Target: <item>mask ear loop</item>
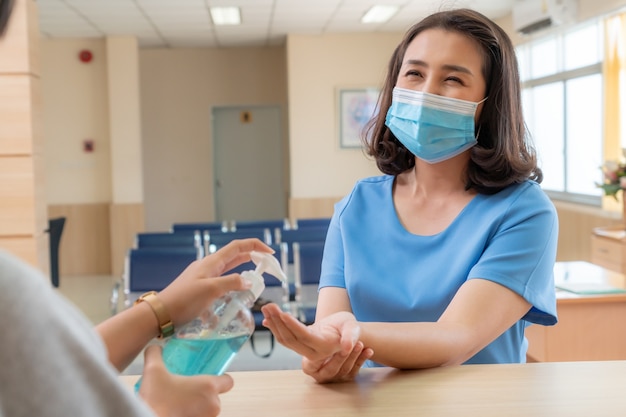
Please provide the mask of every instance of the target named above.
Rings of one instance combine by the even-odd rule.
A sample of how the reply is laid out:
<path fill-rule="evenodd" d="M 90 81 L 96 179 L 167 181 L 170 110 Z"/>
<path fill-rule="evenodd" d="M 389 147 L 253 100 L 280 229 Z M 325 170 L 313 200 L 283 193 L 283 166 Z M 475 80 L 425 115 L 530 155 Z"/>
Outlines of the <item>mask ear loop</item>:
<path fill-rule="evenodd" d="M 480 132 L 482 125 L 480 125 L 479 124 L 478 129 L 475 135 L 475 140 L 478 140 L 478 138 L 480 134 Z M 484 102 L 488 99 L 489 96 L 486 96 L 485 98 L 476 103 L 477 106 Z"/>

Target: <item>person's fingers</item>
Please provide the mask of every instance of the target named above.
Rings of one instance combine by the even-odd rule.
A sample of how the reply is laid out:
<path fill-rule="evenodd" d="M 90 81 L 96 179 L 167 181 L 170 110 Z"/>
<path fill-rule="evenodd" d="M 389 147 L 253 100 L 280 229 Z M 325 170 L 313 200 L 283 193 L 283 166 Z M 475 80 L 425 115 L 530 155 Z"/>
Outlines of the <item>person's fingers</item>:
<path fill-rule="evenodd" d="M 338 372 L 339 375 L 345 376 L 349 374 L 356 364 L 357 361 L 362 354 L 364 347 L 362 342 L 358 341 L 352 350 L 345 359 L 345 360 Z"/>
<path fill-rule="evenodd" d="M 364 364 L 366 360 L 371 359 L 374 353 L 371 348 L 364 348 L 356 360 L 353 367 L 348 374 L 347 378 L 351 380 L 355 378 L 360 370 Z"/>
<path fill-rule="evenodd" d="M 267 306 L 263 306 L 262 311 L 264 314 L 264 318 L 263 325 L 269 329 L 279 343 L 286 347 L 295 351 L 295 352 L 304 356 L 308 356 L 312 353 L 311 349 L 298 342 L 296 337 L 293 333 L 291 329 L 286 326 L 284 322 L 280 318 L 280 313 L 268 313 Z"/>
<path fill-rule="evenodd" d="M 263 314 L 265 318 L 269 318 L 277 316 L 284 312 L 282 310 L 277 304 L 273 303 L 267 303 L 261 307 L 261 311 Z"/>
<path fill-rule="evenodd" d="M 338 380 L 342 380 L 350 371 L 353 367 L 356 360 L 363 350 L 363 344 L 359 341 L 347 356 L 346 355 L 338 354 L 334 355 L 322 368 L 321 366 L 319 373 L 324 379 L 329 380 L 333 379 Z"/>
<path fill-rule="evenodd" d="M 211 289 L 215 296 L 217 298 L 231 291 L 238 291 L 251 288 L 251 283 L 247 280 L 245 280 L 240 274 L 235 273 L 227 275 L 213 278 L 209 280 L 205 280 L 202 284 L 203 284 Z"/>
<path fill-rule="evenodd" d="M 245 262 L 250 261 L 250 252 L 257 251 L 268 253 L 274 253 L 274 250 L 255 237 L 247 239 L 241 239 L 233 240 L 213 254 L 209 255 L 202 260 L 202 262 L 212 266 L 217 271 L 216 275 L 220 275 L 225 272 Z"/>
<path fill-rule="evenodd" d="M 334 355 L 326 361 L 322 363 L 305 359 L 302 362 L 302 369 L 304 373 L 314 378 L 319 383 L 324 383 L 346 381 L 354 380 L 364 363 L 373 356 L 373 350 L 370 348 L 363 348 L 361 341 L 355 345 L 355 349 L 345 358 L 339 354 Z"/>
<path fill-rule="evenodd" d="M 218 393 L 224 393 L 232 389 L 234 385 L 234 382 L 231 376 L 225 373 L 224 375 L 213 377 L 213 383 Z"/>
<path fill-rule="evenodd" d="M 265 318 L 263 323 L 272 333 L 279 343 L 288 348 L 305 357 L 316 358 L 318 355 L 316 350 L 312 344 L 306 342 L 309 331 L 306 326 L 290 315 L 281 311 L 276 305 L 269 304 L 262 307 L 262 311 Z"/>
<path fill-rule="evenodd" d="M 319 374 L 320 369 L 324 366 L 325 361 L 318 361 L 320 360 L 315 361 L 310 359 L 306 357 L 303 357 L 302 364 L 302 371 L 306 374 L 314 378 L 318 382 L 322 383 L 323 382 L 327 382 L 322 379 Z"/>

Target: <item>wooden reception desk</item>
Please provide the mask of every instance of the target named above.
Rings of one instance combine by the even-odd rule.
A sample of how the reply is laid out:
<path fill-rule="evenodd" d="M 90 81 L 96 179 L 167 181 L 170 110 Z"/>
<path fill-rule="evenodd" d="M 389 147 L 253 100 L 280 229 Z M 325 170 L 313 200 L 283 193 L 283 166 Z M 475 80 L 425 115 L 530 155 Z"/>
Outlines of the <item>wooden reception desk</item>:
<path fill-rule="evenodd" d="M 557 288 L 557 304 L 558 324 L 549 327 L 532 325 L 526 329 L 526 336 L 529 340 L 528 361 L 577 361 L 600 360 L 626 360 L 626 278 L 623 274 L 615 272 L 597 265 L 585 262 L 558 262 L 555 266 L 555 284 Z"/>
<path fill-rule="evenodd" d="M 626 361 L 592 362 L 541 363 L 500 365 L 468 365 L 413 371 L 400 371 L 384 368 L 362 370 L 356 382 L 320 385 L 298 370 L 236 372 L 230 373 L 235 382 L 234 389 L 222 396 L 222 417 L 348 417 L 365 416 L 388 417 L 419 416 L 509 417 L 600 416 L 626 416 Z M 137 376 L 122 376 L 124 381 L 131 390 Z"/>

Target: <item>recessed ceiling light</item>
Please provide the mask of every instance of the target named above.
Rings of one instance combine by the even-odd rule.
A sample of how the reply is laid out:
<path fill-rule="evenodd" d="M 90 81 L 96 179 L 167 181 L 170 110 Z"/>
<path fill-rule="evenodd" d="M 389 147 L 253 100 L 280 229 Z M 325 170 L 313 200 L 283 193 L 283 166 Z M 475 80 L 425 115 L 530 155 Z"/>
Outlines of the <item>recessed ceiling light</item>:
<path fill-rule="evenodd" d="M 211 7 L 210 11 L 213 23 L 216 25 L 237 25 L 241 24 L 241 18 L 240 14 L 239 7 Z"/>
<path fill-rule="evenodd" d="M 370 8 L 361 19 L 361 23 L 376 23 L 385 22 L 391 18 L 398 10 L 398 6 L 390 5 L 377 5 Z"/>

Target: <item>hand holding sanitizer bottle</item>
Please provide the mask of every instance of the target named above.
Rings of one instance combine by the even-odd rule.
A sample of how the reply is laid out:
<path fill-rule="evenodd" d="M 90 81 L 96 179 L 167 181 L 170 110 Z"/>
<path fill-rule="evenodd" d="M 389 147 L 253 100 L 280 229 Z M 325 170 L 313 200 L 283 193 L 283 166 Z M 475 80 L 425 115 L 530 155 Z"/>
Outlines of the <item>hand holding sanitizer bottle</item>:
<path fill-rule="evenodd" d="M 195 375 L 199 374 L 220 375 L 224 373 L 226 369 L 242 346 L 255 330 L 255 322 L 250 309 L 265 287 L 263 273 L 268 273 L 285 283 L 287 279 L 277 259 L 271 254 L 253 251 L 251 257 L 256 266 L 255 270 L 241 272 L 241 276 L 252 284 L 249 289 L 242 291 L 233 291 L 215 301 L 211 307 L 204 311 L 201 315 L 179 329 L 175 333 L 170 339 L 166 341 L 163 350 L 163 359 L 168 370 L 173 373 L 183 375 Z M 138 390 L 141 383 L 141 378 L 134 388 Z"/>

